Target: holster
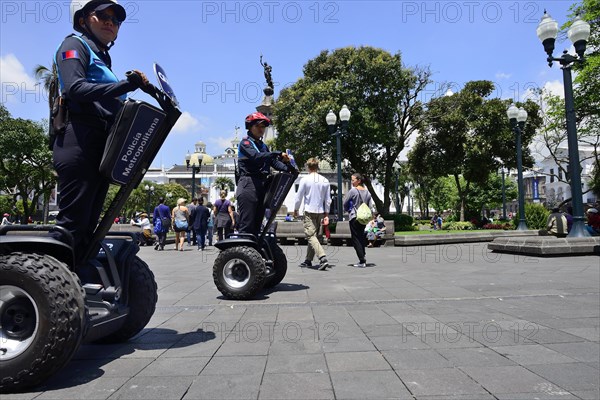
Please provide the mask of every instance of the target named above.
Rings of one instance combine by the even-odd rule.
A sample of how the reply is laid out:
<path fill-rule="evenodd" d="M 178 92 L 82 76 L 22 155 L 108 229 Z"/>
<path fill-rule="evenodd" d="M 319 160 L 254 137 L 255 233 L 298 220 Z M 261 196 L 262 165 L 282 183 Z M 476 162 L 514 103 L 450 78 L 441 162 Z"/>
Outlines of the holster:
<path fill-rule="evenodd" d="M 57 136 L 64 134 L 68 121 L 68 109 L 66 105 L 66 99 L 62 96 L 57 96 L 54 101 L 50 112 L 49 135 L 49 146 L 52 151 L 53 146 Z"/>
<path fill-rule="evenodd" d="M 55 100 L 52 109 L 52 126 L 54 130 L 55 134 L 64 134 L 68 120 L 68 111 L 65 100 L 63 96 L 58 96 Z"/>

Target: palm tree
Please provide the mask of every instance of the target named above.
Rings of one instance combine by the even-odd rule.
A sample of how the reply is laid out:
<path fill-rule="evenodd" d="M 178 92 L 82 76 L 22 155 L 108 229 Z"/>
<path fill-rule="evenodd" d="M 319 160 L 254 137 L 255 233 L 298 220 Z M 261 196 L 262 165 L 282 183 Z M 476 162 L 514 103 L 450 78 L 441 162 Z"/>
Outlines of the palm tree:
<path fill-rule="evenodd" d="M 49 69 L 43 65 L 37 65 L 34 69 L 34 74 L 35 78 L 39 81 L 36 85 L 43 84 L 44 88 L 48 94 L 49 108 L 51 109 L 53 105 L 55 98 L 59 95 L 58 78 L 58 73 L 57 68 L 55 63 L 53 61 L 51 69 Z"/>
<path fill-rule="evenodd" d="M 34 69 L 34 77 L 39 81 L 36 85 L 42 84 L 48 94 L 49 116 L 51 117 L 53 105 L 56 99 L 59 95 L 59 90 L 58 73 L 56 64 L 53 61 L 51 69 L 49 69 L 42 65 L 37 65 Z M 44 194 L 44 200 L 43 221 L 45 225 L 48 219 L 49 207 L 50 190 L 47 190 Z M 51 123 L 51 118 L 49 118 L 49 123 Z"/>
<path fill-rule="evenodd" d="M 235 186 L 234 187 L 234 183 L 230 178 L 226 177 L 220 177 L 216 178 L 212 186 L 220 190 L 233 190 Z"/>

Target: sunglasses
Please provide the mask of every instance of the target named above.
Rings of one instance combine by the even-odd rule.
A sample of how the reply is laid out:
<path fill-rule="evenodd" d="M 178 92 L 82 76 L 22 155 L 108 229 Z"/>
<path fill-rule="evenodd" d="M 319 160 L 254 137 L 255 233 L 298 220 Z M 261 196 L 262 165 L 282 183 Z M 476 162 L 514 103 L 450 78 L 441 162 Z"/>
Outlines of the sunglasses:
<path fill-rule="evenodd" d="M 99 20 L 104 21 L 111 21 L 114 26 L 118 27 L 123 23 L 116 16 L 112 15 L 109 14 L 103 11 L 94 11 L 94 14 Z"/>

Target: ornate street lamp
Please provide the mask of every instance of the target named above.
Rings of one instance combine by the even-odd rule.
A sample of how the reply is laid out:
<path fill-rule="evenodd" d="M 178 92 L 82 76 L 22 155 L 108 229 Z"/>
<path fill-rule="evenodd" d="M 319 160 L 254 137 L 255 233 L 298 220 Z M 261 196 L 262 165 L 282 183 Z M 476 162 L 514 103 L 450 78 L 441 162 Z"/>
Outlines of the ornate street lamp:
<path fill-rule="evenodd" d="M 147 211 L 148 215 L 150 215 L 151 205 L 151 195 L 153 195 L 155 190 L 154 186 L 145 185 L 144 188 L 147 193 Z"/>
<path fill-rule="evenodd" d="M 514 105 L 511 105 L 506 112 L 516 137 L 517 162 L 518 184 L 519 219 L 517 230 L 528 230 L 525 218 L 524 202 L 525 200 L 524 194 L 522 160 L 522 152 L 521 135 L 527 119 L 527 112 L 522 108 L 518 108 Z"/>
<path fill-rule="evenodd" d="M 570 172 L 570 180 L 573 210 L 573 225 L 567 237 L 586 237 L 590 236 L 584 225 L 583 207 L 581 181 L 581 170 L 579 157 L 576 121 L 571 70 L 575 62 L 581 63 L 585 61 L 585 52 L 587 41 L 590 35 L 590 25 L 577 15 L 568 31 L 568 36 L 575 48 L 577 56 L 571 55 L 565 50 L 560 58 L 552 57 L 558 32 L 558 24 L 545 10 L 541 21 L 537 28 L 537 34 L 542 43 L 547 54 L 548 65 L 552 67 L 554 61 L 559 61 L 563 74 L 565 98 L 565 105 Z"/>
<path fill-rule="evenodd" d="M 341 158 L 341 146 L 340 137 L 347 132 L 347 128 L 351 113 L 347 106 L 344 104 L 339 113 L 341 123 L 341 127 L 336 128 L 337 118 L 331 109 L 325 118 L 331 134 L 336 135 L 337 161 L 337 186 L 338 184 L 337 195 L 338 221 L 343 221 L 342 188 Z"/>
<path fill-rule="evenodd" d="M 185 159 L 186 163 L 186 168 L 189 170 L 191 167 L 192 172 L 191 199 L 189 199 L 190 203 L 192 199 L 196 197 L 195 192 L 195 179 L 196 173 L 200 171 L 203 159 L 203 157 L 201 158 L 197 158 L 192 161 L 191 153 L 187 152 Z"/>

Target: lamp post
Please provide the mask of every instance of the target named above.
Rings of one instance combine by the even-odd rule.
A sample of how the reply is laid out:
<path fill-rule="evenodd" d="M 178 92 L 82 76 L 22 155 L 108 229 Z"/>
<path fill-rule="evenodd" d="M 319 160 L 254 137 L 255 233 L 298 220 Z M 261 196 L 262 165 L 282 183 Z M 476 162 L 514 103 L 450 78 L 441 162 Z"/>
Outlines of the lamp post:
<path fill-rule="evenodd" d="M 505 185 L 505 175 L 506 171 L 504 166 L 501 167 L 502 183 L 502 216 L 503 220 L 507 220 L 506 209 L 506 204 Z"/>
<path fill-rule="evenodd" d="M 192 161 L 191 159 L 191 155 L 188 151 L 185 158 L 186 164 L 186 168 L 189 169 L 191 168 L 192 172 L 192 176 L 191 195 L 192 199 L 190 199 L 190 202 L 193 198 L 197 197 L 195 195 L 195 185 L 196 173 L 200 171 L 202 162 L 202 158 L 197 158 L 196 160 Z"/>
<path fill-rule="evenodd" d="M 326 121 L 331 133 L 336 136 L 337 162 L 337 183 L 338 187 L 337 194 L 338 221 L 343 221 L 342 188 L 341 158 L 341 147 L 340 136 L 346 133 L 349 120 L 352 112 L 344 104 L 339 113 L 341 124 L 341 128 L 336 126 L 337 118 L 331 109 L 326 117 Z"/>
<path fill-rule="evenodd" d="M 519 222 L 516 230 L 528 230 L 525 218 L 524 202 L 525 200 L 524 193 L 522 163 L 522 154 L 521 133 L 527 119 L 527 112 L 522 108 L 518 108 L 514 105 L 511 105 L 507 111 L 507 115 L 509 119 L 512 128 L 515 133 L 516 139 L 517 158 L 518 188 L 519 216 Z"/>
<path fill-rule="evenodd" d="M 147 211 L 148 215 L 150 215 L 151 205 L 151 195 L 155 194 L 154 193 L 154 186 L 145 185 L 144 188 L 146 190 L 147 194 Z"/>
<path fill-rule="evenodd" d="M 585 59 L 584 55 L 588 38 L 590 34 L 590 25 L 577 15 L 567 33 L 576 50 L 577 56 L 571 55 L 565 50 L 560 58 L 553 57 L 553 53 L 558 30 L 558 23 L 545 11 L 540 23 L 537 28 L 537 34 L 542 43 L 547 54 L 548 65 L 552 67 L 554 61 L 559 61 L 563 74 L 565 98 L 565 107 L 570 171 L 571 179 L 570 183 L 573 209 L 573 225 L 567 237 L 586 237 L 590 236 L 584 225 L 581 179 L 581 171 L 579 157 L 576 121 L 571 70 L 575 62 L 583 63 Z"/>

